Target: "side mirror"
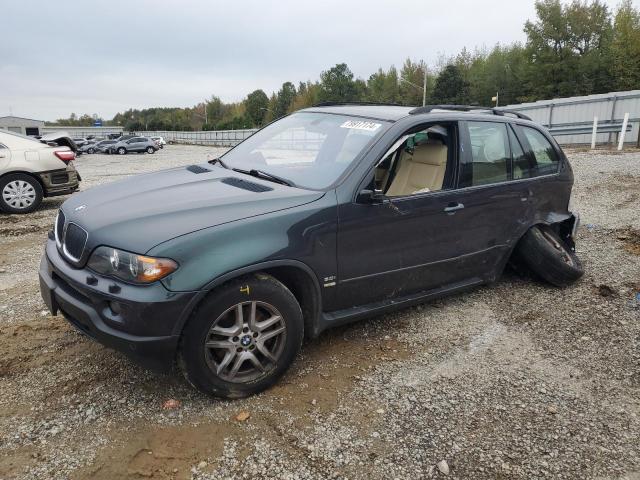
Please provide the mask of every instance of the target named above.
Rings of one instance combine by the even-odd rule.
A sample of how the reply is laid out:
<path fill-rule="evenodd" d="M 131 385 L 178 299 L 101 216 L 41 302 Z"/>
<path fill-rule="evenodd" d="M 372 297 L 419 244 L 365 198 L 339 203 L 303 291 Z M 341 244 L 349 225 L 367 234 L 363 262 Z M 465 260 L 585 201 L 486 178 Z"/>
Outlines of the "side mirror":
<path fill-rule="evenodd" d="M 382 190 L 377 190 L 363 189 L 358 195 L 356 199 L 357 203 L 379 204 L 383 203 L 387 197 L 383 194 Z"/>

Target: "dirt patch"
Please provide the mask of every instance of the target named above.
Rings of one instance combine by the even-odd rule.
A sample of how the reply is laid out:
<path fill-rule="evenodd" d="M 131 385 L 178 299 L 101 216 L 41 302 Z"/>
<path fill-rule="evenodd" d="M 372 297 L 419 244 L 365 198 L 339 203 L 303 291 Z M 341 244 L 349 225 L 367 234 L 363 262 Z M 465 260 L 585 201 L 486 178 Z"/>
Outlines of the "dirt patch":
<path fill-rule="evenodd" d="M 630 253 L 636 255 L 640 255 L 640 230 L 629 227 L 628 228 L 617 230 L 616 235 L 617 239 L 623 242 L 623 248 Z"/>
<path fill-rule="evenodd" d="M 224 439 L 233 434 L 238 434 L 242 427 L 229 423 L 210 423 L 203 425 L 158 428 L 146 426 L 132 428 L 117 435 L 112 446 L 102 450 L 99 456 L 91 466 L 80 469 L 71 477 L 75 479 L 91 478 L 98 480 L 149 478 L 150 479 L 184 479 L 191 478 L 191 467 L 200 463 L 203 458 L 217 458 L 222 452 Z"/>

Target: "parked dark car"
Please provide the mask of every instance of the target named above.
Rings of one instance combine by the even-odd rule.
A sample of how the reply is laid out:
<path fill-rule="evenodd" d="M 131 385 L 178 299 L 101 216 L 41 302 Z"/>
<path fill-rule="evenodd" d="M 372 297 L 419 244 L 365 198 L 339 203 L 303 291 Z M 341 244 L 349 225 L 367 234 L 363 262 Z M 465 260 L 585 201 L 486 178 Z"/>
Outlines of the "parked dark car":
<path fill-rule="evenodd" d="M 99 140 L 99 141 L 88 143 L 79 149 L 81 152 L 90 154 L 97 153 L 104 153 L 110 146 L 115 144 L 117 142 L 114 140 Z"/>
<path fill-rule="evenodd" d="M 120 140 L 116 143 L 110 146 L 109 149 L 110 153 L 116 153 L 122 155 L 129 153 L 143 153 L 145 152 L 151 154 L 155 153 L 159 148 L 156 142 L 146 137 L 133 137 L 126 140 Z"/>
<path fill-rule="evenodd" d="M 218 159 L 205 163 L 143 175 L 88 190 L 68 199 L 60 209 L 40 267 L 41 294 L 52 313 L 62 312 L 76 328 L 103 344 L 122 351 L 151 367 L 167 369 L 176 364 L 194 386 L 210 394 L 230 398 L 243 397 L 271 387 L 293 362 L 305 337 L 315 337 L 323 330 L 372 315 L 447 295 L 496 280 L 510 259 L 521 261 L 547 281 L 564 287 L 583 274 L 573 244 L 577 218 L 568 208 L 574 178 L 567 158 L 548 132 L 522 115 L 489 108 L 447 106 L 414 108 L 394 106 L 328 105 L 301 110 L 265 127 Z"/>

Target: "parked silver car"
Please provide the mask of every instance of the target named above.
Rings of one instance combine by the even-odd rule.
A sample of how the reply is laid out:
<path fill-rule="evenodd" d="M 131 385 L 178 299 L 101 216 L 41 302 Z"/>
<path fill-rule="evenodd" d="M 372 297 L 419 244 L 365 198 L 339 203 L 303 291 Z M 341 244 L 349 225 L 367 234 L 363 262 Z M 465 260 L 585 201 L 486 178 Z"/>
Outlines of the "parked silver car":
<path fill-rule="evenodd" d="M 156 142 L 146 137 L 135 137 L 122 141 L 120 141 L 110 146 L 109 149 L 110 153 L 116 153 L 122 155 L 133 152 L 140 153 L 145 153 L 153 154 L 159 149 Z"/>

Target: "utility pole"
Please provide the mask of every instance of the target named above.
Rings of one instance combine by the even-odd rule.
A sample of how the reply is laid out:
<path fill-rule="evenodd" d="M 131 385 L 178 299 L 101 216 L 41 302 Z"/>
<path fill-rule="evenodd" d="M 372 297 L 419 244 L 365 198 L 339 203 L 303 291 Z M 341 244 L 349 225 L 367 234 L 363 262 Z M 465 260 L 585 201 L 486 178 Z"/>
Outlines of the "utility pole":
<path fill-rule="evenodd" d="M 426 104 L 426 99 L 427 79 L 427 67 L 425 63 L 424 75 L 423 88 L 423 108 Z"/>

